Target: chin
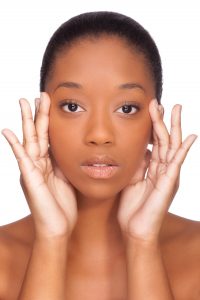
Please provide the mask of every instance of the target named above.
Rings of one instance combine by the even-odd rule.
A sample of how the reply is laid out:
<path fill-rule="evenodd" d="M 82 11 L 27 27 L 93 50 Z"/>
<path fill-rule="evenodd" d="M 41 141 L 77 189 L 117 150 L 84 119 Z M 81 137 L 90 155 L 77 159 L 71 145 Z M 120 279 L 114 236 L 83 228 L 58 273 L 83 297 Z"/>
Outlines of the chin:
<path fill-rule="evenodd" d="M 86 177 L 81 175 L 80 177 L 78 173 L 76 173 L 68 172 L 67 176 L 66 176 L 68 180 L 75 189 L 78 198 L 92 199 L 94 201 L 102 201 L 108 199 L 115 198 L 119 197 L 119 193 L 125 188 L 130 180 L 130 174 L 123 174 L 122 176 L 122 173 L 114 177 L 106 179 L 97 179 Z"/>
<path fill-rule="evenodd" d="M 94 184 L 94 183 L 90 185 L 92 186 L 83 186 L 75 187 L 77 196 L 77 200 L 82 198 L 86 200 L 89 199 L 90 199 L 93 201 L 104 201 L 108 199 L 111 199 L 119 197 L 119 194 L 121 190 L 116 184 L 114 188 L 113 186 L 103 183 L 105 184 Z"/>

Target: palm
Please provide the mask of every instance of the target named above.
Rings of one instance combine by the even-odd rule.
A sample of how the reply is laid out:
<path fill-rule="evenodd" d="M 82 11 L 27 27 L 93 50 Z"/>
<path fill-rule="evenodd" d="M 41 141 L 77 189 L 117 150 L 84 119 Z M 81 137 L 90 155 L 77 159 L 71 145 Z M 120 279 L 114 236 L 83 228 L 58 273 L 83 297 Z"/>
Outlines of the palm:
<path fill-rule="evenodd" d="M 180 110 L 178 106 L 174 107 L 172 114 L 172 123 L 170 135 L 169 135 L 160 115 L 156 110 L 152 102 L 150 105 L 150 112 L 153 122 L 154 143 L 152 153 L 148 150 L 145 158 L 137 172 L 131 180 L 128 186 L 125 187 L 121 193 L 118 215 L 118 219 L 122 229 L 126 236 L 142 240 L 148 240 L 157 238 L 165 215 L 169 207 L 178 188 L 179 183 L 180 169 L 188 151 L 195 139 L 194 135 L 189 136 L 182 144 L 180 121 Z"/>
<path fill-rule="evenodd" d="M 23 100 L 21 104 L 23 125 L 23 145 L 20 144 L 14 133 L 9 130 L 4 131 L 4 134 L 11 145 L 18 162 L 21 173 L 20 180 L 24 193 L 33 216 L 36 230 L 40 234 L 51 235 L 59 235 L 71 232 L 75 224 L 77 217 L 77 209 L 75 191 L 71 184 L 67 180 L 61 172 L 51 154 L 48 138 L 48 129 L 50 100 L 47 94 L 46 94 L 41 104 L 34 124 L 29 103 Z"/>

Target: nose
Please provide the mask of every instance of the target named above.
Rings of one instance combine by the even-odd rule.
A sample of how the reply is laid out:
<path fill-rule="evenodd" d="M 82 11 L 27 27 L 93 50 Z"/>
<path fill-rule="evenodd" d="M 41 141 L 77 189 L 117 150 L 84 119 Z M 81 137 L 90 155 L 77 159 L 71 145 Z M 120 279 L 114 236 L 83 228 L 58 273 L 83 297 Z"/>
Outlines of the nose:
<path fill-rule="evenodd" d="M 113 126 L 112 121 L 109 115 L 105 113 L 105 111 L 101 113 L 99 111 L 98 113 L 89 118 L 86 131 L 85 140 L 88 145 L 94 144 L 95 145 L 112 145 L 114 142 L 114 130 Z"/>

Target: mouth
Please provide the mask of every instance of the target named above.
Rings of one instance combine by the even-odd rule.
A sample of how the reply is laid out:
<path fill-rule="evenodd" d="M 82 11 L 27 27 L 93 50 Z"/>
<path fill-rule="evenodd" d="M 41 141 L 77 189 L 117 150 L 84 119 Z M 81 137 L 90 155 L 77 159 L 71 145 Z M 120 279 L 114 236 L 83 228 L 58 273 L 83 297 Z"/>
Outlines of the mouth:
<path fill-rule="evenodd" d="M 117 162 L 111 157 L 105 155 L 103 156 L 98 156 L 92 157 L 84 162 L 83 163 L 81 166 L 81 168 L 89 177 L 94 178 L 101 178 L 103 179 L 110 178 L 115 175 L 119 168 L 119 166 Z"/>
<path fill-rule="evenodd" d="M 118 166 L 99 165 L 92 165 L 90 166 L 81 166 L 82 169 L 89 177 L 94 178 L 110 178 L 115 175 L 115 174 L 119 168 Z"/>

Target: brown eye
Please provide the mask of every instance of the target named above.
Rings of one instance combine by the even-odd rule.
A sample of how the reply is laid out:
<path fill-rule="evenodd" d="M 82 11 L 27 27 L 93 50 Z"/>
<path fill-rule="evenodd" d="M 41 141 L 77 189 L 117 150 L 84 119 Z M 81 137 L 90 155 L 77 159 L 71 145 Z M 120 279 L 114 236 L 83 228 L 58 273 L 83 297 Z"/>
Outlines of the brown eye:
<path fill-rule="evenodd" d="M 122 113 L 132 115 L 136 113 L 137 113 L 137 112 L 139 109 L 140 108 L 136 105 L 130 104 L 126 104 L 126 103 L 120 108 L 122 111 Z"/>
<path fill-rule="evenodd" d="M 72 101 L 65 101 L 61 103 L 60 106 L 62 109 L 63 110 L 67 112 L 73 112 L 71 113 L 75 112 L 79 112 L 84 110 L 81 110 L 77 111 L 78 107 L 80 107 L 76 102 Z"/>

